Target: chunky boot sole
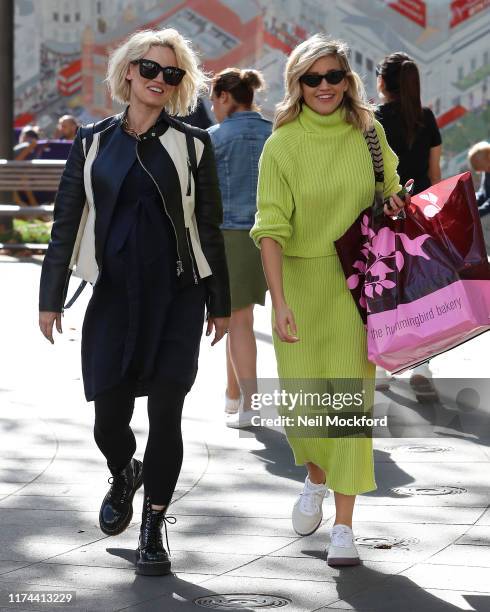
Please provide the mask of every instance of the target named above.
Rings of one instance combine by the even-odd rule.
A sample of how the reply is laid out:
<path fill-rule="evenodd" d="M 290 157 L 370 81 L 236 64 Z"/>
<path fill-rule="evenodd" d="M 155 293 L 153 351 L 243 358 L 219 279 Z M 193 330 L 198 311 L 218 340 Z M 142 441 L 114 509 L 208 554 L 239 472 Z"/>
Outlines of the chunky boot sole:
<path fill-rule="evenodd" d="M 129 500 L 129 510 L 127 514 L 118 527 L 113 530 L 110 530 L 103 526 L 102 519 L 102 511 L 99 512 L 99 526 L 101 530 L 105 535 L 112 536 L 118 535 L 124 531 L 125 531 L 132 519 L 133 515 L 133 502 L 134 496 L 143 483 L 143 469 L 141 465 L 140 472 L 136 481 L 136 485 L 132 494 Z M 105 497 L 102 505 L 104 505 Z"/>
<path fill-rule="evenodd" d="M 135 573 L 139 575 L 153 576 L 157 576 L 166 575 L 171 573 L 171 564 L 170 560 L 158 563 L 159 562 L 145 562 L 140 559 L 139 548 L 134 552 L 136 552 L 136 568 Z"/>

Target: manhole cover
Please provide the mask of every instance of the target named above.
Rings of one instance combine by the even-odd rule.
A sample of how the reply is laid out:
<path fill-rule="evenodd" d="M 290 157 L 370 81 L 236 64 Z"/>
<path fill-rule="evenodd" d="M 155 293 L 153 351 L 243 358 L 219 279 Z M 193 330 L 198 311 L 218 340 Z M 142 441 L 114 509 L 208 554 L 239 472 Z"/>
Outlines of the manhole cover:
<path fill-rule="evenodd" d="M 420 541 L 415 538 L 399 538 L 392 536 L 383 536 L 381 537 L 355 537 L 356 544 L 373 548 L 407 548 L 411 545 L 418 543 Z"/>
<path fill-rule="evenodd" d="M 280 596 L 257 594 L 249 594 L 236 593 L 232 594 L 219 594 L 202 597 L 192 600 L 195 604 L 202 607 L 220 610 L 247 608 L 257 609 L 278 608 L 286 606 L 290 604 L 291 600 Z"/>
<path fill-rule="evenodd" d="M 453 450 L 453 447 L 448 447 L 425 445 L 411 445 L 407 444 L 394 447 L 386 447 L 385 450 L 390 451 L 400 452 L 421 453 L 428 453 L 447 452 Z"/>
<path fill-rule="evenodd" d="M 440 486 L 426 487 L 417 486 L 413 487 L 402 487 L 392 488 L 391 490 L 397 494 L 414 496 L 419 495 L 433 496 L 440 495 L 452 495 L 466 493 L 466 489 L 462 487 L 450 486 Z"/>

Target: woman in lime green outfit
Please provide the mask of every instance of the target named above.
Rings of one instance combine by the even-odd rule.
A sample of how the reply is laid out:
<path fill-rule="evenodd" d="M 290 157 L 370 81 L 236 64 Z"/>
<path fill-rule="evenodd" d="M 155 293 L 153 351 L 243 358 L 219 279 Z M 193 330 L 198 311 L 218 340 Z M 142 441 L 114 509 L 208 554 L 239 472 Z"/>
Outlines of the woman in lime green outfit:
<path fill-rule="evenodd" d="M 364 407 L 373 404 L 375 366 L 367 360 L 366 332 L 346 283 L 334 244 L 373 200 L 375 183 L 372 161 L 363 133 L 374 125 L 382 148 L 385 178 L 385 214 L 396 215 L 405 203 L 395 195 L 400 189 L 396 156 L 388 146 L 382 126 L 374 120 L 373 109 L 365 100 L 361 79 L 350 68 L 345 44 L 316 34 L 292 51 L 285 70 L 285 98 L 277 108 L 272 135 L 265 144 L 260 163 L 257 214 L 250 235 L 261 250 L 262 260 L 272 299 L 273 339 L 281 385 L 287 388 L 289 379 L 347 379 L 364 381 Z M 301 536 L 314 533 L 322 521 L 322 502 L 330 487 L 335 493 L 336 514 L 328 555 L 329 565 L 353 565 L 361 562 L 353 541 L 352 522 L 355 495 L 376 490 L 371 437 L 315 437 L 298 435 L 298 429 L 285 427 L 296 465 L 305 464 L 308 471 L 303 490 L 293 509 L 293 527 Z"/>

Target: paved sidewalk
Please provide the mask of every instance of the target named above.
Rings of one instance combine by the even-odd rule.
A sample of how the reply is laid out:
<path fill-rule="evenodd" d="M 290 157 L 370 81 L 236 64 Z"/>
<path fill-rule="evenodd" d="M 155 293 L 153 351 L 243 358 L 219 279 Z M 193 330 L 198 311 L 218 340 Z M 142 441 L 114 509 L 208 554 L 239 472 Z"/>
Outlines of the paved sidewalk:
<path fill-rule="evenodd" d="M 272 609 L 274 597 L 285 600 L 284 611 L 355 610 L 366 612 L 420 612 L 468 610 L 490 611 L 490 435 L 490 431 L 435 439 L 376 439 L 375 444 L 377 491 L 357 498 L 354 527 L 364 565 L 355 568 L 335 569 L 327 567 L 325 549 L 334 516 L 333 494 L 324 503 L 324 524 L 312 537 L 298 538 L 291 529 L 290 511 L 304 479 L 304 468 L 295 467 L 285 438 L 278 432 L 260 427 L 245 435 L 223 427 L 222 412 L 224 381 L 224 342 L 211 349 L 207 338 L 203 339 L 199 374 L 184 411 L 185 459 L 171 511 L 178 523 L 168 528 L 174 575 L 159 578 L 135 576 L 133 564 L 142 500 L 141 491 L 136 495 L 134 520 L 123 535 L 107 538 L 98 529 L 98 510 L 107 486 L 107 467 L 92 438 L 93 407 L 83 400 L 79 361 L 81 321 L 89 290 L 64 317 L 64 332 L 52 348 L 37 331 L 37 292 L 40 263 L 0 257 L 1 308 L 0 419 L 0 610 L 145 611 L 184 612 L 205 609 L 192 602 L 203 597 L 208 609 L 245 610 Z M 484 376 L 488 367 L 489 333 L 434 361 L 434 371 L 442 376 Z M 268 308 L 258 308 L 256 325 L 259 341 L 259 376 L 276 376 L 270 336 Z M 9 603 L 9 593 L 74 591 L 77 600 L 70 604 Z M 419 409 L 402 379 L 377 399 L 381 402 L 402 401 L 412 413 Z M 147 429 L 144 400 L 138 400 L 133 422 L 141 458 Z M 403 493 L 393 490 L 402 487 L 413 487 Z M 455 487 L 440 491 L 433 487 Z"/>

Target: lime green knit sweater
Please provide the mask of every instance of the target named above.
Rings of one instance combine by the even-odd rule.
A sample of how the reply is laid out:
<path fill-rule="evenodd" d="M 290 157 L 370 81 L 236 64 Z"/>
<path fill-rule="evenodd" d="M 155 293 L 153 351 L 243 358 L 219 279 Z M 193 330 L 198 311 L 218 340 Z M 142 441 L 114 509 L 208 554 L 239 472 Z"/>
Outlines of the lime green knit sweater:
<path fill-rule="evenodd" d="M 330 115 L 322 116 L 303 104 L 303 109 L 297 118 L 275 130 L 265 144 L 260 161 L 255 223 L 250 232 L 251 237 L 260 249 L 260 239 L 267 235 L 280 243 L 285 255 L 301 257 L 319 257 L 335 254 L 334 242 L 349 228 L 361 211 L 372 203 L 374 195 L 374 172 L 369 151 L 361 131 L 345 121 L 343 110 L 339 109 Z M 385 180 L 385 198 L 401 189 L 397 172 L 398 158 L 388 145 L 383 127 L 376 120 L 375 125 L 383 153 Z"/>

